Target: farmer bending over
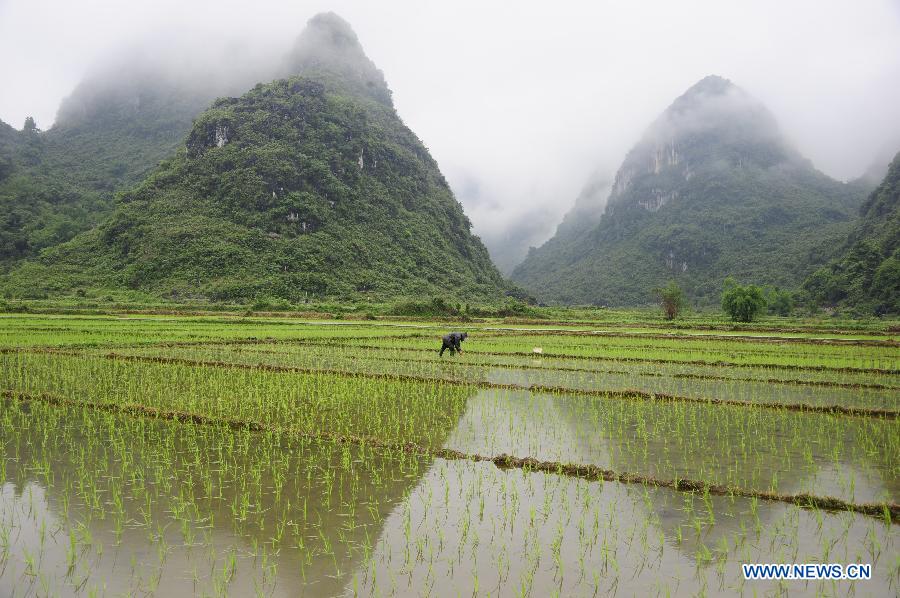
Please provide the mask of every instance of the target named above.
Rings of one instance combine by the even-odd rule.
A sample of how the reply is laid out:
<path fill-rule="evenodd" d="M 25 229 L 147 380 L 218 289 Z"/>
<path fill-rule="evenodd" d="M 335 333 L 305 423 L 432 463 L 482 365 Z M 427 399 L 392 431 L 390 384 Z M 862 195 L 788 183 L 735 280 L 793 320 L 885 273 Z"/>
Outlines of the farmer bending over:
<path fill-rule="evenodd" d="M 460 343 L 467 338 L 467 333 L 453 332 L 442 337 L 442 346 L 440 350 L 440 357 L 446 349 L 450 349 L 451 355 L 455 353 L 461 353 Z"/>

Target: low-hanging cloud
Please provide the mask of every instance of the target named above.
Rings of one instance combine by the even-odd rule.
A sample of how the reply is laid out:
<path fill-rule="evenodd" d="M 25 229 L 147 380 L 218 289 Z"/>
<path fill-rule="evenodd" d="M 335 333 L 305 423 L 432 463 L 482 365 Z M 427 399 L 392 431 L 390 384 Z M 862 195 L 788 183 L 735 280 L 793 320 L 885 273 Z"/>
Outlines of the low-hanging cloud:
<path fill-rule="evenodd" d="M 493 3 L 466 1 L 438 4 L 409 0 L 388 3 L 203 0 L 186 3 L 180 0 L 84 0 L 1 0 L 0 9 L 0 119 L 19 127 L 32 114 L 43 129 L 51 126 L 61 102 L 98 63 L 108 64 L 126 48 L 138 47 L 184 73 L 225 57 L 223 77 L 233 74 L 268 76 L 266 69 L 283 56 L 312 14 L 332 9 L 351 23 L 369 57 L 384 73 L 400 115 L 430 149 L 495 258 L 507 272 L 527 249 L 547 239 L 590 180 L 611 179 L 626 153 L 656 116 L 697 80 L 714 72 L 732 80 L 770 108 L 788 138 L 825 173 L 843 180 L 852 179 L 900 148 L 900 6 L 895 0 L 875 0 L 864 3 L 823 3 L 818 1 L 733 3 L 710 1 L 618 3 L 581 3 L 561 8 L 543 2 Z"/>

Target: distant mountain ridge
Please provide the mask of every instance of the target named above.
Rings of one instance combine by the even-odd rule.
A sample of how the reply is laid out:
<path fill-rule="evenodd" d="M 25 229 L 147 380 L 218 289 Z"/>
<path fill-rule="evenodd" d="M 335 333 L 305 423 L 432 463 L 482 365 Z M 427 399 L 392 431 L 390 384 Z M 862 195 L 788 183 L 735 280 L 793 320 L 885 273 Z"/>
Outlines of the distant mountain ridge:
<path fill-rule="evenodd" d="M 715 303 L 725 276 L 792 289 L 825 257 L 820 255 L 821 240 L 842 238 L 848 231 L 863 196 L 858 186 L 844 185 L 819 172 L 784 139 L 772 114 L 757 100 L 726 79 L 710 75 L 691 87 L 660 115 L 625 158 L 616 175 L 604 212 L 594 227 L 553 239 L 534 251 L 513 271 L 512 279 L 542 299 L 564 303 L 591 303 L 613 305 L 647 304 L 653 300 L 653 289 L 674 278 L 693 299 L 701 303 Z"/>
<path fill-rule="evenodd" d="M 112 213 L 98 227 L 44 252 L 39 260 L 22 264 L 10 274 L 6 284 L 17 292 L 62 293 L 78 289 L 132 289 L 158 296 L 222 300 L 276 297 L 297 301 L 308 297 L 377 298 L 430 295 L 487 300 L 501 298 L 507 288 L 437 166 L 422 143 L 398 118 L 383 77 L 364 53 L 349 25 L 334 14 L 315 16 L 301 35 L 289 62 L 303 74 L 258 85 L 240 97 L 220 99 L 195 119 L 180 151 L 153 171 L 141 184 L 123 194 Z"/>

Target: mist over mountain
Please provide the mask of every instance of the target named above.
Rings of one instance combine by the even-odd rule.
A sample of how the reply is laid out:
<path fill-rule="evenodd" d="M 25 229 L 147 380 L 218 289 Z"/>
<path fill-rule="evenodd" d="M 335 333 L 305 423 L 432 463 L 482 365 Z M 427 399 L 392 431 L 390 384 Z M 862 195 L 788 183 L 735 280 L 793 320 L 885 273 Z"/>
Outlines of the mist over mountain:
<path fill-rule="evenodd" d="M 695 301 L 714 303 L 725 276 L 792 289 L 822 260 L 821 242 L 844 237 L 865 194 L 856 186 L 839 183 L 816 170 L 784 137 L 772 114 L 757 100 L 726 79 L 712 75 L 695 84 L 665 110 L 625 158 L 616 175 L 605 209 L 597 224 L 580 231 L 562 226 L 556 237 L 534 251 L 514 271 L 511 278 L 541 298 L 566 303 L 593 303 L 615 305 L 651 303 L 654 289 L 674 278 Z"/>
<path fill-rule="evenodd" d="M 715 303 L 722 275 L 792 288 L 840 249 L 860 215 L 856 207 L 883 177 L 898 146 L 896 130 L 896 60 L 847 42 L 843 56 L 871 56 L 871 70 L 848 72 L 845 87 L 812 74 L 834 45 L 811 30 L 805 34 L 819 44 L 814 58 L 774 52 L 778 65 L 802 63 L 809 71 L 776 67 L 758 52 L 745 64 L 733 57 L 711 65 L 673 54 L 660 62 L 658 38 L 620 63 L 596 66 L 595 78 L 572 87 L 588 66 L 582 52 L 599 43 L 582 17 L 561 35 L 535 36 L 534 24 L 520 23 L 493 39 L 498 12 L 484 8 L 467 43 L 444 52 L 461 22 L 448 11 L 427 26 L 401 9 L 354 8 L 360 35 L 331 12 L 315 16 L 299 37 L 294 24 L 308 17 L 307 8 L 272 6 L 264 18 L 260 11 L 187 9 L 174 20 L 137 26 L 96 44 L 80 61 L 69 60 L 57 87 L 101 56 L 60 104 L 52 128 L 45 104 L 37 124 L 0 123 L 0 274 L 105 223 L 115 207 L 115 199 L 185 148 L 195 120 L 218 98 L 241 96 L 257 85 L 294 76 L 341 79 L 342 92 L 393 109 L 395 101 L 379 66 L 384 67 L 399 95 L 398 110 L 432 145 L 444 173 L 499 270 L 527 283 L 546 300 L 638 305 L 652 300 L 652 287 L 671 277 L 682 283 L 696 302 Z M 761 102 L 721 78 L 707 78 L 662 113 L 663 99 L 676 96 L 700 67 L 732 72 L 779 115 L 779 123 Z M 30 93 L 19 84 L 3 97 L 17 115 Z M 655 58 L 635 80 L 633 62 L 642 54 Z M 850 181 L 844 186 L 815 171 L 807 156 L 833 176 Z M 31 55 L 18 57 L 10 74 L 25 72 Z M 635 133 L 657 113 L 659 117 L 635 145 Z M 362 51 L 362 37 L 379 67 Z M 874 39 L 893 44 L 882 30 Z M 802 105 L 807 92 L 820 100 Z M 679 65 L 666 73 L 661 62 Z"/>
<path fill-rule="evenodd" d="M 34 130 L 1 134 L 20 140 L 12 146 L 0 147 L 0 160 L 5 164 L 0 177 L 0 271 L 46 248 L 68 240 L 99 223 L 112 209 L 114 193 L 136 183 L 164 159 L 172 155 L 182 143 L 195 117 L 217 96 L 239 94 L 261 80 L 269 80 L 278 72 L 277 61 L 262 57 L 241 47 L 210 48 L 198 42 L 172 40 L 164 47 L 137 45 L 123 49 L 93 67 L 60 106 L 55 123 L 48 131 Z"/>
<path fill-rule="evenodd" d="M 177 154 L 165 161 L 137 186 L 123 194 L 112 212 L 99 226 L 41 254 L 40 260 L 15 268 L 6 283 L 18 293 L 54 293 L 82 289 L 132 289 L 172 298 L 245 299 L 262 296 L 299 300 L 310 297 L 390 297 L 432 294 L 454 297 L 501 298 L 506 287 L 480 241 L 470 233 L 471 224 L 427 150 L 395 113 L 384 78 L 364 53 L 350 26 L 334 14 L 314 16 L 286 62 L 301 74 L 254 87 L 240 97 L 221 98 L 196 118 Z"/>
<path fill-rule="evenodd" d="M 182 144 L 195 118 L 217 97 L 239 95 L 256 84 L 299 73 L 340 72 L 348 84 L 390 106 L 390 93 L 383 76 L 362 51 L 354 31 L 338 17 L 330 13 L 317 15 L 293 44 L 263 44 L 257 47 L 230 39 L 195 38 L 180 32 L 163 39 L 147 38 L 118 49 L 91 68 L 73 91 L 61 102 L 53 127 L 26 137 L 5 123 L 0 126 L 0 261 L 0 271 L 97 225 L 111 211 L 115 193 L 137 183 L 163 160 L 173 155 Z"/>
<path fill-rule="evenodd" d="M 613 182 L 601 174 L 594 174 L 589 179 L 583 190 L 576 198 L 572 207 L 563 217 L 552 237 L 544 242 L 540 248 L 540 253 L 551 253 L 563 251 L 580 237 L 599 223 L 603 214 Z M 532 246 L 519 255 L 519 260 L 512 264 L 507 271 L 513 273 L 519 264 L 538 250 Z"/>
<path fill-rule="evenodd" d="M 694 11 L 674 3 L 577 3 L 558 13 L 537 2 L 519 3 L 514 21 L 504 6 L 474 2 L 422 3 L 403 0 L 386 6 L 353 0 L 329 7 L 349 19 L 366 48 L 390 80 L 398 113 L 423 138 L 498 264 L 519 263 L 530 245 L 538 246 L 549 239 L 583 187 L 588 173 L 601 164 L 610 180 L 641 132 L 673 99 L 708 72 L 726 73 L 767 104 L 792 143 L 822 171 L 837 180 L 852 181 L 868 168 L 877 152 L 900 128 L 900 14 L 895 0 L 874 0 L 863 10 L 852 10 L 840 3 L 778 3 L 771 0 L 746 5 L 706 1 Z M 128 62 L 141 47 L 140 61 L 163 60 L 172 73 L 186 70 L 201 81 L 206 71 L 228 73 L 245 65 L 266 74 L 235 90 L 213 95 L 239 95 L 256 83 L 290 75 L 285 57 L 297 39 L 298 25 L 323 8 L 318 3 L 273 1 L 235 2 L 156 0 L 65 2 L 58 0 L 7 0 L 0 3 L 0 50 L 7 59 L 0 64 L 0 118 L 21 130 L 26 115 L 34 116 L 40 129 L 49 130 L 61 104 L 83 78 L 116 62 Z"/>
<path fill-rule="evenodd" d="M 557 228 L 555 238 L 569 237 L 573 238 L 597 225 L 602 217 L 612 186 L 612 181 L 605 176 L 595 174 L 589 180 L 582 191 L 576 198 L 572 209 L 566 213 Z"/>
<path fill-rule="evenodd" d="M 389 107 L 393 107 L 391 95 L 383 74 L 365 54 L 356 34 L 345 20 L 332 12 L 315 15 L 309 22 L 286 59 L 286 74 L 303 74 L 312 78 L 322 73 L 340 77 L 345 87 L 358 95 L 367 96 Z"/>
<path fill-rule="evenodd" d="M 896 138 L 884 145 L 875 157 L 869 166 L 861 175 L 849 182 L 857 185 L 861 188 L 869 191 L 880 185 L 888 174 L 891 165 L 896 156 L 897 152 L 900 151 L 900 131 L 897 131 Z"/>

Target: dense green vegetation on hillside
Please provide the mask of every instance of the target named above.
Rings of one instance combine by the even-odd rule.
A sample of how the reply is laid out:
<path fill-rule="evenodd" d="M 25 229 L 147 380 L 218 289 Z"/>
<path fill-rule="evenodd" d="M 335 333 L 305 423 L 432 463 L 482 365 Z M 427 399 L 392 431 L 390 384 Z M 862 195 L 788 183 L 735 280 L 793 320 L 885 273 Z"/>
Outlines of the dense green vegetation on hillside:
<path fill-rule="evenodd" d="M 280 80 L 268 85 L 260 84 L 240 98 L 222 98 L 196 120 L 183 148 L 137 187 L 124 193 L 111 216 L 103 224 L 66 244 L 45 251 L 39 261 L 18 267 L 8 278 L 7 291 L 16 296 L 65 293 L 78 289 L 131 288 L 159 296 L 227 300 L 254 297 L 278 297 L 294 301 L 312 297 L 380 297 L 444 295 L 456 298 L 501 298 L 505 285 L 480 241 L 469 232 L 471 225 L 426 148 L 399 119 L 390 102 L 389 92 L 361 93 L 358 78 L 318 60 L 315 75 Z M 358 43 L 349 27 L 333 38 L 337 44 Z M 346 23 L 327 22 L 317 27 L 346 27 Z"/>
<path fill-rule="evenodd" d="M 629 153 L 619 171 L 606 210 L 598 225 L 573 237 L 565 244 L 552 240 L 535 251 L 513 272 L 512 279 L 542 299 L 565 303 L 591 303 L 613 305 L 647 304 L 653 301 L 653 289 L 675 279 L 693 301 L 703 305 L 717 304 L 722 281 L 730 275 L 747 282 L 796 290 L 802 278 L 830 256 L 821 254 L 823 242 L 834 243 L 847 235 L 862 197 L 858 186 L 839 184 L 816 170 L 784 141 L 772 116 L 762 105 L 726 80 L 709 76 L 680 97 L 650 128 L 642 141 Z"/>
<path fill-rule="evenodd" d="M 840 257 L 818 270 L 805 281 L 803 286 L 812 301 L 819 305 L 852 307 L 861 312 L 890 313 L 900 313 L 900 153 L 894 159 L 883 182 L 875 189 L 861 208 L 861 220 L 849 236 Z"/>
<path fill-rule="evenodd" d="M 0 270 L 8 268 L 20 259 L 36 255 L 41 249 L 61 243 L 96 225 L 111 209 L 115 192 L 137 182 L 162 160 L 173 153 L 190 127 L 192 119 L 211 98 L 200 96 L 173 97 L 173 93 L 160 93 L 148 79 L 142 87 L 132 89 L 134 104 L 116 96 L 91 97 L 86 101 L 87 88 L 79 90 L 61 107 L 59 123 L 44 133 L 36 129 L 18 131 L 0 124 L 0 244 Z"/>
<path fill-rule="evenodd" d="M 685 306 L 718 306 L 722 282 L 728 276 L 769 289 L 771 312 L 790 313 L 794 301 L 877 314 L 900 311 L 896 161 L 886 181 L 860 209 L 871 176 L 843 185 L 819 172 L 784 140 L 772 115 L 759 102 L 723 78 L 707 77 L 674 101 L 626 157 L 609 194 L 607 182 L 592 177 L 551 240 L 531 253 L 511 275 L 527 292 L 502 281 L 427 149 L 398 118 L 383 74 L 365 55 L 350 25 L 331 13 L 314 17 L 286 58 L 266 67 L 236 68 L 228 83 L 217 74 L 185 76 L 148 64 L 127 62 L 89 76 L 61 106 L 55 126 L 42 132 L 30 118 L 20 131 L 0 121 L 0 289 L 7 298 L 75 296 L 118 299 L 264 303 L 333 300 L 370 303 L 407 298 L 410 305 L 440 297 L 499 305 L 503 294 L 561 304 L 650 305 L 658 299 L 656 291 L 671 281 L 684 291 Z M 276 73 L 300 73 L 251 90 L 241 98 L 220 98 L 205 112 L 215 94 Z"/>

